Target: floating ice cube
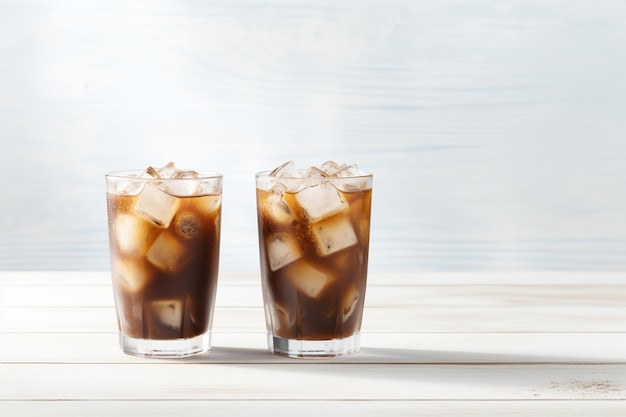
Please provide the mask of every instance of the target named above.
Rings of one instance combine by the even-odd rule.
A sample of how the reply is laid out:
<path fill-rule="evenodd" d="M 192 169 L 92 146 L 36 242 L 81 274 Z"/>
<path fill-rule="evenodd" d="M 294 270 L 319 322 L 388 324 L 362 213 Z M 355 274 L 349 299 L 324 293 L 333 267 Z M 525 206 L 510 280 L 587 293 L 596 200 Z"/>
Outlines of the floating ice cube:
<path fill-rule="evenodd" d="M 162 191 L 152 184 L 147 184 L 139 195 L 137 200 L 133 208 L 135 214 L 148 220 L 161 227 L 167 228 L 175 214 L 178 207 L 179 201 L 177 198 Z"/>
<path fill-rule="evenodd" d="M 275 169 L 266 177 L 260 177 L 256 184 L 260 189 L 267 190 L 284 191 L 295 192 L 301 188 L 301 174 L 297 169 L 293 161 L 288 161 Z"/>
<path fill-rule="evenodd" d="M 136 174 L 130 174 L 125 177 L 114 176 L 108 177 L 107 184 L 107 193 L 117 195 L 137 195 L 142 189 L 145 182 L 140 179 L 144 175 L 149 175 L 144 172 L 144 173 L 140 175 Z"/>
<path fill-rule="evenodd" d="M 146 273 L 145 269 L 135 261 L 131 259 L 117 259 L 113 266 L 113 275 L 117 278 L 117 282 L 127 291 L 132 292 L 137 292 L 144 288 L 150 277 L 150 275 Z"/>
<path fill-rule="evenodd" d="M 107 192 L 111 194 L 118 195 L 124 195 L 128 196 L 135 195 L 139 194 L 143 186 L 143 182 L 139 181 L 127 180 L 120 181 L 116 180 L 111 180 L 107 186 Z"/>
<path fill-rule="evenodd" d="M 182 300 L 176 299 L 157 300 L 150 303 L 150 312 L 158 319 L 160 323 L 173 328 L 180 328 L 182 324 L 184 304 Z"/>
<path fill-rule="evenodd" d="M 180 170 L 174 166 L 168 164 L 159 171 L 164 172 L 163 177 L 168 179 L 160 184 L 160 186 L 163 190 L 172 195 L 179 196 L 192 196 L 201 194 L 201 190 L 200 186 L 201 182 L 197 180 L 200 176 L 198 172 L 191 170 Z"/>
<path fill-rule="evenodd" d="M 342 317 L 344 322 L 354 313 L 360 297 L 359 291 L 355 285 L 351 285 L 343 296 L 342 301 Z"/>
<path fill-rule="evenodd" d="M 354 165 L 344 166 L 334 175 L 333 183 L 338 190 L 345 192 L 352 192 L 370 189 L 372 185 L 372 177 L 360 171 L 357 165 L 353 164 Z"/>
<path fill-rule="evenodd" d="M 311 231 L 315 241 L 318 251 L 321 256 L 326 256 L 347 248 L 357 243 L 358 239 L 355 233 L 349 218 L 343 214 L 311 225 Z"/>
<path fill-rule="evenodd" d="M 212 179 L 201 179 L 196 182 L 198 187 L 197 190 L 196 195 L 220 195 L 221 191 L 221 181 L 216 181 Z"/>
<path fill-rule="evenodd" d="M 221 208 L 222 198 L 221 194 L 217 195 L 209 195 L 203 196 L 203 209 L 206 210 L 206 213 L 211 213 L 217 211 Z"/>
<path fill-rule="evenodd" d="M 371 188 L 371 176 L 367 176 L 367 174 L 359 170 L 358 165 L 354 164 L 348 165 L 344 164 L 340 165 L 332 161 L 328 161 L 322 165 L 321 170 L 325 172 L 329 177 L 333 178 L 332 182 L 338 190 L 346 192 L 365 190 Z"/>
<path fill-rule="evenodd" d="M 339 170 L 333 175 L 336 177 L 348 177 L 361 176 L 362 174 L 357 165 L 355 164 L 351 164 L 353 165 L 345 165 L 341 166 Z"/>
<path fill-rule="evenodd" d="M 198 181 L 194 179 L 169 179 L 160 183 L 160 188 L 167 193 L 174 196 L 179 196 L 181 197 L 198 195 L 199 193 Z"/>
<path fill-rule="evenodd" d="M 269 260 L 270 270 L 273 271 L 277 270 L 293 262 L 302 256 L 299 246 L 294 238 L 287 234 L 275 234 L 267 241 L 267 252 Z"/>
<path fill-rule="evenodd" d="M 152 244 L 146 253 L 146 259 L 158 268 L 166 272 L 172 272 L 183 266 L 182 262 L 184 259 L 185 251 L 184 247 L 175 236 L 167 232 L 162 232 Z"/>
<path fill-rule="evenodd" d="M 346 250 L 337 252 L 333 256 L 332 263 L 334 269 L 335 267 L 337 271 L 353 271 L 362 269 L 364 259 L 363 252 L 363 248 L 354 248 L 351 250 Z"/>
<path fill-rule="evenodd" d="M 327 161 L 321 165 L 320 168 L 323 172 L 327 174 L 327 176 L 333 176 L 344 167 L 345 167 L 345 163 L 344 165 L 340 165 L 333 161 Z"/>
<path fill-rule="evenodd" d="M 174 178 L 175 176 L 179 171 L 178 169 L 173 162 L 170 161 L 165 165 L 158 170 L 159 178 Z"/>
<path fill-rule="evenodd" d="M 358 165 L 354 164 L 349 165 L 343 164 L 340 165 L 333 161 L 328 161 L 321 165 L 320 169 L 330 177 L 349 177 L 358 176 L 362 175 L 358 167 Z"/>
<path fill-rule="evenodd" d="M 289 266 L 286 274 L 291 283 L 301 292 L 312 298 L 317 298 L 319 294 L 323 291 L 327 284 L 332 281 L 332 277 L 303 261 L 299 261 Z"/>
<path fill-rule="evenodd" d="M 296 167 L 295 163 L 292 161 L 288 161 L 273 170 L 268 176 L 274 177 L 281 178 L 299 178 L 300 174 Z"/>
<path fill-rule="evenodd" d="M 151 229 L 150 225 L 142 219 L 136 217 L 130 214 L 119 213 L 116 217 L 114 223 L 114 235 L 116 240 L 117 246 L 122 253 L 130 255 L 138 255 L 143 254 L 148 244 L 147 239 L 150 233 Z"/>
<path fill-rule="evenodd" d="M 199 178 L 200 174 L 196 171 L 190 170 L 179 170 L 174 174 L 173 178 L 180 179 L 195 179 Z"/>
<path fill-rule="evenodd" d="M 330 182 L 324 182 L 308 187 L 298 192 L 295 196 L 296 199 L 310 221 L 316 221 L 330 216 L 347 209 L 347 205 L 335 187 Z"/>
<path fill-rule="evenodd" d="M 184 212 L 178 214 L 174 220 L 175 224 L 175 230 L 178 235 L 186 239 L 192 238 L 198 234 L 202 227 L 202 223 L 201 219 L 198 219 L 196 214 L 192 212 Z"/>
<path fill-rule="evenodd" d="M 140 178 L 150 178 L 159 179 L 162 177 L 161 176 L 157 170 L 151 166 L 150 165 L 142 175 L 140 175 Z"/>
<path fill-rule="evenodd" d="M 267 217 L 274 223 L 278 225 L 287 225 L 294 221 L 294 216 L 289 207 L 284 200 L 281 192 L 270 192 L 265 195 L 265 199 L 261 203 L 262 210 Z"/>
<path fill-rule="evenodd" d="M 310 167 L 305 173 L 302 178 L 325 178 L 330 176 L 324 171 L 319 168 L 315 167 Z"/>
<path fill-rule="evenodd" d="M 131 174 L 124 178 L 117 178 L 109 183 L 113 185 L 113 189 L 108 192 L 119 195 L 136 195 L 141 192 L 145 184 L 144 179 L 157 179 L 161 177 L 153 167 L 148 167 L 145 171 L 140 174 Z"/>
<path fill-rule="evenodd" d="M 367 190 L 371 188 L 371 177 L 361 176 L 359 177 L 336 177 L 331 180 L 335 187 L 339 190 L 343 192 L 354 192 L 358 191 Z"/>

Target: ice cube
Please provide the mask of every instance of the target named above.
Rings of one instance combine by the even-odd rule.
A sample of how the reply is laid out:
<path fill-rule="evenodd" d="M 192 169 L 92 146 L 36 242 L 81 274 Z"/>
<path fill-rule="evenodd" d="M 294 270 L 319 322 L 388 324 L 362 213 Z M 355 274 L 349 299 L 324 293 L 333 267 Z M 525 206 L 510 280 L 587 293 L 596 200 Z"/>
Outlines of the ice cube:
<path fill-rule="evenodd" d="M 140 178 L 143 178 L 138 174 L 130 174 L 125 177 L 111 176 L 107 182 L 107 193 L 117 195 L 136 195 L 140 193 L 143 187 L 144 183 Z M 147 175 L 144 171 L 144 173 L 140 175 Z"/>
<path fill-rule="evenodd" d="M 288 161 L 273 170 L 268 176 L 274 177 L 281 178 L 299 178 L 300 174 L 296 167 L 295 163 L 292 161 Z"/>
<path fill-rule="evenodd" d="M 199 178 L 200 174 L 196 171 L 190 170 L 179 170 L 174 174 L 173 178 L 180 179 L 195 179 Z"/>
<path fill-rule="evenodd" d="M 212 179 L 201 179 L 197 181 L 197 185 L 198 189 L 197 190 L 196 195 L 220 195 L 221 191 L 221 181 L 216 181 Z"/>
<path fill-rule="evenodd" d="M 179 171 L 178 169 L 173 162 L 170 161 L 165 165 L 158 170 L 159 178 L 174 178 L 175 176 Z"/>
<path fill-rule="evenodd" d="M 280 269 L 298 259 L 302 256 L 300 248 L 295 239 L 288 234 L 281 233 L 279 234 L 275 234 L 267 241 L 267 252 L 269 260 L 270 270 L 273 271 Z"/>
<path fill-rule="evenodd" d="M 138 255 L 143 254 L 148 244 L 148 239 L 151 229 L 150 225 L 142 219 L 138 218 L 130 214 L 119 213 L 114 220 L 114 235 L 117 246 L 121 252 L 130 255 Z"/>
<path fill-rule="evenodd" d="M 140 178 L 150 178 L 159 179 L 162 177 L 161 176 L 157 170 L 151 166 L 150 165 L 142 175 L 140 175 Z"/>
<path fill-rule="evenodd" d="M 174 196 L 179 196 L 181 197 L 199 195 L 199 182 L 194 179 L 169 179 L 162 182 L 160 188 L 167 193 Z"/>
<path fill-rule="evenodd" d="M 344 322 L 353 314 L 359 301 L 360 295 L 357 288 L 354 284 L 351 285 L 343 296 L 342 301 L 342 317 Z"/>
<path fill-rule="evenodd" d="M 293 161 L 288 161 L 275 169 L 270 173 L 268 177 L 259 177 L 259 181 L 257 183 L 260 189 L 267 190 L 286 190 L 291 192 L 295 192 L 301 188 L 301 174 L 297 169 Z"/>
<path fill-rule="evenodd" d="M 267 217 L 274 223 L 278 225 L 287 225 L 294 221 L 294 216 L 286 202 L 284 201 L 282 193 L 269 191 L 266 195 L 265 198 L 262 202 L 262 210 Z"/>
<path fill-rule="evenodd" d="M 112 267 L 113 271 L 113 276 L 116 277 L 117 281 L 126 291 L 134 293 L 143 289 L 149 280 L 150 275 L 146 272 L 144 268 L 135 261 L 131 259 L 117 259 Z"/>
<path fill-rule="evenodd" d="M 358 268 L 360 268 L 359 255 L 356 251 L 350 250 L 352 251 L 340 251 L 333 255 L 332 260 L 329 260 L 329 267 L 332 267 L 339 271 L 353 271 Z"/>
<path fill-rule="evenodd" d="M 120 181 L 117 180 L 113 181 L 113 179 L 107 186 L 107 191 L 109 194 L 130 196 L 139 194 L 141 191 L 143 186 L 143 182 L 139 181 L 128 180 Z"/>
<path fill-rule="evenodd" d="M 335 187 L 330 182 L 323 182 L 303 189 L 296 194 L 295 197 L 301 207 L 309 220 L 313 222 L 330 216 L 347 209 L 347 205 Z"/>
<path fill-rule="evenodd" d="M 299 261 L 289 266 L 286 274 L 291 283 L 301 292 L 312 298 L 317 298 L 324 289 L 328 283 L 332 281 L 332 277 L 303 261 Z"/>
<path fill-rule="evenodd" d="M 351 192 L 370 189 L 372 178 L 365 173 L 359 170 L 358 165 L 354 164 L 348 165 L 344 164 L 340 165 L 330 161 L 322 165 L 322 169 L 328 174 L 328 176 L 334 178 L 331 181 L 338 190 L 345 192 Z"/>
<path fill-rule="evenodd" d="M 200 182 L 198 179 L 200 175 L 198 172 L 191 170 L 179 170 L 178 168 L 166 166 L 162 168 L 167 174 L 167 180 L 162 182 L 160 186 L 163 190 L 172 195 L 179 196 L 192 196 L 201 194 Z"/>
<path fill-rule="evenodd" d="M 306 172 L 303 177 L 304 178 L 325 178 L 329 176 L 327 173 L 319 168 L 315 167 L 310 167 Z"/>
<path fill-rule="evenodd" d="M 166 272 L 172 272 L 183 266 L 185 252 L 185 248 L 175 236 L 167 232 L 162 232 L 152 244 L 146 253 L 146 259 L 158 268 Z"/>
<path fill-rule="evenodd" d="M 124 179 L 118 179 L 114 182 L 112 182 L 113 186 L 113 190 L 108 192 L 119 195 L 136 195 L 141 192 L 145 184 L 144 179 L 156 179 L 160 178 L 158 172 L 152 167 L 148 167 L 145 171 L 140 174 L 130 174 Z"/>
<path fill-rule="evenodd" d="M 361 176 L 355 177 L 336 177 L 331 180 L 335 187 L 339 190 L 343 192 L 354 192 L 371 189 L 371 177 Z"/>
<path fill-rule="evenodd" d="M 333 175 L 336 177 L 350 177 L 361 176 L 362 174 L 356 164 L 351 164 L 353 165 L 345 165 L 341 166 L 339 170 Z"/>
<path fill-rule="evenodd" d="M 317 250 L 321 256 L 326 256 L 347 248 L 357 243 L 358 239 L 355 233 L 349 218 L 343 215 L 339 215 L 311 225 L 311 232 L 317 246 Z"/>
<path fill-rule="evenodd" d="M 173 328 L 180 328 L 182 324 L 184 304 L 180 299 L 166 299 L 164 300 L 157 300 L 150 303 L 150 312 L 158 319 L 160 323 Z"/>
<path fill-rule="evenodd" d="M 328 175 L 325 176 L 333 176 L 344 167 L 345 167 L 345 163 L 344 165 L 340 165 L 333 161 L 327 161 L 321 165 L 320 169 Z"/>
<path fill-rule="evenodd" d="M 184 212 L 178 214 L 174 220 L 175 228 L 176 233 L 182 237 L 186 239 L 192 238 L 198 234 L 202 227 L 202 223 L 200 219 L 198 219 L 196 214 L 192 212 Z"/>
<path fill-rule="evenodd" d="M 146 219 L 161 227 L 167 228 L 175 214 L 178 207 L 179 201 L 177 198 L 164 192 L 151 183 L 145 185 L 143 190 L 139 195 L 137 200 L 133 208 L 134 213 L 141 217 Z"/>
<path fill-rule="evenodd" d="M 209 195 L 203 196 L 203 200 L 202 200 L 204 204 L 201 208 L 205 209 L 207 214 L 210 213 L 217 211 L 221 208 L 222 198 L 221 194 L 217 195 Z"/>

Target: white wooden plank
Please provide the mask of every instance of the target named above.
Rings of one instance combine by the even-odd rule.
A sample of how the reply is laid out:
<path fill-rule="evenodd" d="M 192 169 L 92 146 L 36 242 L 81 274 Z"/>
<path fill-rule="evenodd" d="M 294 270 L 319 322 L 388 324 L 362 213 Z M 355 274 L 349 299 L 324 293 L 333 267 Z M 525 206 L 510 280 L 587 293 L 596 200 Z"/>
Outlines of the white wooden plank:
<path fill-rule="evenodd" d="M 240 416 L 273 417 L 277 415 L 296 415 L 300 417 L 318 417 L 322 415 L 347 415 L 363 417 L 397 416 L 430 417 L 500 417 L 505 416 L 528 417 L 588 417 L 595 414 L 604 417 L 623 417 L 626 413 L 626 404 L 619 400 L 588 401 L 584 400 L 568 401 L 553 400 L 547 401 L 370 401 L 361 402 L 351 401 L 305 401 L 242 400 L 224 401 L 203 400 L 187 401 L 52 401 L 38 400 L 36 401 L 0 401 L 0 415 L 15 417 L 31 417 L 37 415 L 51 417 L 83 417 L 87 415 L 94 417 L 124 416 L 167 417 L 178 415 L 189 417 L 223 416 L 236 417 Z"/>
<path fill-rule="evenodd" d="M 626 400 L 626 365 L 412 365 L 323 363 L 317 364 L 186 364 L 176 363 L 147 365 L 141 364 L 0 364 L 0 400 L 171 400 L 212 399 L 279 400 L 530 400 Z"/>
<path fill-rule="evenodd" d="M 364 311 L 363 332 L 384 332 L 386 328 L 395 331 L 420 332 L 610 332 L 623 332 L 626 327 L 626 307 L 599 307 L 577 308 L 540 307 L 468 308 L 442 308 L 369 308 Z"/>
<path fill-rule="evenodd" d="M 102 285 L 110 284 L 111 280 L 111 276 L 109 271 L 0 271 L 0 283 L 4 285 Z"/>
<path fill-rule="evenodd" d="M 559 271 L 527 270 L 492 270 L 466 271 L 409 271 L 405 272 L 371 271 L 368 276 L 368 283 L 376 285 L 461 285 L 584 285 L 588 284 L 595 285 L 621 285 L 626 283 L 626 272 L 620 271 L 598 271 L 588 270 L 584 271 L 568 270 Z"/>
<path fill-rule="evenodd" d="M 402 333 L 366 333 L 362 335 L 361 353 L 345 358 L 327 360 L 331 363 L 343 362 L 350 363 L 478 364 L 487 363 L 574 364 L 607 363 L 626 364 L 626 333 Z M 119 348 L 117 335 L 112 333 L 6 333 L 1 335 L 0 352 L 0 363 L 143 363 L 148 364 L 165 362 L 170 364 L 172 360 L 142 359 L 123 354 Z M 294 363 L 293 359 L 271 354 L 267 350 L 265 333 L 217 333 L 212 336 L 213 350 L 209 353 L 185 359 L 183 363 Z M 308 362 L 321 363 L 320 358 Z M 308 360 L 297 359 L 298 364 Z"/>
<path fill-rule="evenodd" d="M 0 332 L 6 331 L 15 332 L 31 332 L 35 331 L 50 332 L 115 332 L 117 327 L 114 307 L 51 307 L 47 308 L 31 307 L 0 307 Z"/>
<path fill-rule="evenodd" d="M 468 308 L 403 307 L 365 308 L 362 332 L 622 332 L 626 331 L 626 306 L 624 307 L 587 307 L 583 308 L 535 307 L 515 307 L 493 308 L 476 307 Z M 30 307 L 0 307 L 0 333 L 5 332 L 115 332 L 117 328 L 114 307 L 54 307 L 50 308 Z M 213 326 L 214 332 L 265 332 L 265 321 L 262 307 L 255 308 L 216 308 Z"/>

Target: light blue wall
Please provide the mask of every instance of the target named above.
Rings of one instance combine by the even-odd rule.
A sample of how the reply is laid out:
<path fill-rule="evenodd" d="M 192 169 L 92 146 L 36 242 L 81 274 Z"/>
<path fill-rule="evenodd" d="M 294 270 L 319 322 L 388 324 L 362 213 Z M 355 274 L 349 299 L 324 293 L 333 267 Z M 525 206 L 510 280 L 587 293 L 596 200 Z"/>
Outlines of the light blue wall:
<path fill-rule="evenodd" d="M 108 269 L 104 175 L 109 170 L 160 165 L 172 160 L 185 167 L 218 170 L 225 175 L 221 271 L 257 271 L 258 263 L 253 174 L 292 158 L 302 167 L 332 159 L 356 164 L 375 174 L 371 267 L 375 270 L 519 270 L 523 269 L 626 270 L 626 2 L 621 0 L 571 1 L 522 0 L 360 1 L 186 1 L 0 0 L 0 269 Z"/>

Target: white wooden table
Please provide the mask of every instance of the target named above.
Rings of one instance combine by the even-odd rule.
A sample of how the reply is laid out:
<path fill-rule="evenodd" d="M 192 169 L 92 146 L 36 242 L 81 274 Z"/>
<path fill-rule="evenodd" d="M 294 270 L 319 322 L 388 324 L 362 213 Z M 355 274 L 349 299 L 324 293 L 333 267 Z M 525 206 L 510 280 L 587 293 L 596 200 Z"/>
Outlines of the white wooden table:
<path fill-rule="evenodd" d="M 310 416 L 351 414 L 361 416 L 423 415 L 532 416 L 626 416 L 626 273 L 442 273 L 370 274 L 360 353 L 351 357 L 328 360 L 296 360 L 275 356 L 266 351 L 260 286 L 256 274 L 221 275 L 213 331 L 213 350 L 207 354 L 181 360 L 142 359 L 124 355 L 119 348 L 108 272 L 0 272 L 0 417 L 44 415 L 48 416 L 225 415 L 287 415 Z"/>

